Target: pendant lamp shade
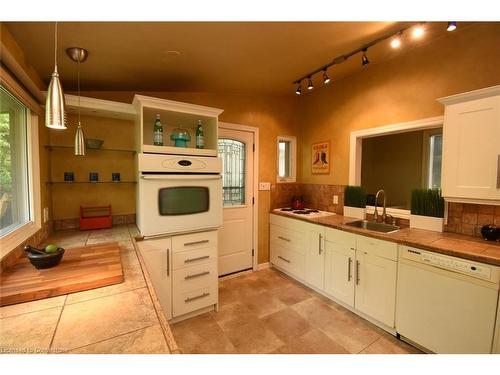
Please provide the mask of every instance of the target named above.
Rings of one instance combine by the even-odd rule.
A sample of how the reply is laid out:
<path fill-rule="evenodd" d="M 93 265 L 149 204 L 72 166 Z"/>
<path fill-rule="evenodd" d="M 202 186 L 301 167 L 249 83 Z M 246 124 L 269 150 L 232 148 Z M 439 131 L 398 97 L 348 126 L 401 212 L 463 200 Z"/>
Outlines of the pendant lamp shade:
<path fill-rule="evenodd" d="M 85 154 L 85 140 L 83 130 L 81 127 L 81 125 L 79 121 L 75 137 L 75 150 L 74 154 L 78 156 L 84 156 Z"/>
<path fill-rule="evenodd" d="M 54 129 L 66 129 L 65 99 L 57 68 L 57 21 L 55 24 L 54 47 L 54 69 L 47 93 L 45 113 L 45 126 Z"/>
<path fill-rule="evenodd" d="M 66 129 L 66 123 L 65 102 L 63 90 L 60 82 L 58 72 L 56 67 L 49 85 L 47 93 L 45 113 L 45 125 L 50 128 L 55 129 Z"/>

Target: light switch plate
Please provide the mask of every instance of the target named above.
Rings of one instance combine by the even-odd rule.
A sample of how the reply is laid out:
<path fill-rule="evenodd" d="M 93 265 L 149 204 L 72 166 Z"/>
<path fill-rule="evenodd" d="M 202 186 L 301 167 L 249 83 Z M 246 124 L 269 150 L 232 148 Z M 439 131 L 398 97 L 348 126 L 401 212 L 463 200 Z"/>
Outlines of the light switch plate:
<path fill-rule="evenodd" d="M 270 187 L 271 183 L 269 182 L 260 182 L 259 185 L 259 190 L 262 191 L 269 191 L 270 189 Z"/>
<path fill-rule="evenodd" d="M 338 195 L 333 195 L 333 204 L 338 204 Z"/>

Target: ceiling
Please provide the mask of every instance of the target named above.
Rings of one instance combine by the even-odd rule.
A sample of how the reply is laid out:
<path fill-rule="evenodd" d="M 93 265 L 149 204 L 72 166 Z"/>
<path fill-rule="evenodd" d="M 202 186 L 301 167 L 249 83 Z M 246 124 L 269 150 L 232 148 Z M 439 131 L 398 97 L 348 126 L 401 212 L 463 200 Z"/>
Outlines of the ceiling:
<path fill-rule="evenodd" d="M 61 22 L 59 28 L 58 68 L 65 90 L 76 90 L 77 65 L 64 54 L 65 48 L 77 46 L 89 50 L 89 58 L 81 67 L 82 91 L 167 91 L 220 92 L 279 95 L 286 94 L 293 95 L 295 88 L 293 81 L 337 57 L 387 33 L 395 31 L 409 24 L 397 22 L 173 22 Z M 54 24 L 45 22 L 7 22 L 7 27 L 25 53 L 27 59 L 47 85 L 53 69 Z M 337 79 L 361 70 L 360 56 L 354 56 L 346 62 L 333 68 L 331 75 Z M 370 61 L 379 63 L 403 51 L 391 51 L 385 43 L 369 49 Z M 445 23 L 430 23 L 425 38 L 427 42 L 445 33 Z"/>

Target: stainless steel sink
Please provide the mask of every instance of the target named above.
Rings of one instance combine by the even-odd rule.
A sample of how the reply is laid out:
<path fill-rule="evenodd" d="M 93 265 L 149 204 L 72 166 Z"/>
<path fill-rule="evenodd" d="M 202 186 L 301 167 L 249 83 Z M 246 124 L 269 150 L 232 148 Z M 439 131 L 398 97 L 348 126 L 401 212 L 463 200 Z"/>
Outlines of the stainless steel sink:
<path fill-rule="evenodd" d="M 378 232 L 388 233 L 392 233 L 397 231 L 401 228 L 399 227 L 394 225 L 364 220 L 356 220 L 358 221 L 354 221 L 346 223 L 346 225 L 359 228 L 370 230 Z"/>

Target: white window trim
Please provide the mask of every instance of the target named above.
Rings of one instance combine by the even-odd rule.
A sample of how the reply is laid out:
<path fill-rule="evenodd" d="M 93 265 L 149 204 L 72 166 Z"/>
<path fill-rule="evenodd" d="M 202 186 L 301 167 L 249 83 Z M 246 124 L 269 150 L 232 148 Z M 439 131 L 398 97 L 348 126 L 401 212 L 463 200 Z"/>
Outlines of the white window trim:
<path fill-rule="evenodd" d="M 37 232 L 42 226 L 41 220 L 40 187 L 39 149 L 38 132 L 38 114 L 28 110 L 27 124 L 28 177 L 28 185 L 30 201 L 29 205 L 31 216 L 31 220 L 15 230 L 0 238 L 0 258 L 2 258 Z"/>
<path fill-rule="evenodd" d="M 444 122 L 444 116 L 437 116 L 413 121 L 398 123 L 372 128 L 365 129 L 351 132 L 350 137 L 349 166 L 349 185 L 354 185 L 359 186 L 361 183 L 362 149 L 362 142 L 363 138 L 368 138 L 377 136 L 401 133 L 411 131 L 433 129 L 442 127 Z M 404 218 L 406 219 L 410 217 L 410 210 L 394 209 L 387 209 L 387 213 L 390 213 L 393 217 Z M 374 208 L 370 206 L 366 208 L 366 213 L 372 213 Z"/>
<path fill-rule="evenodd" d="M 278 136 L 276 144 L 276 168 L 277 166 L 276 175 L 276 179 L 277 183 L 289 183 L 296 182 L 297 158 L 296 159 L 297 148 L 297 144 L 296 137 L 292 136 Z M 290 167 L 291 176 L 287 177 L 279 177 L 279 145 L 280 141 L 286 141 L 290 142 L 291 146 Z"/>

